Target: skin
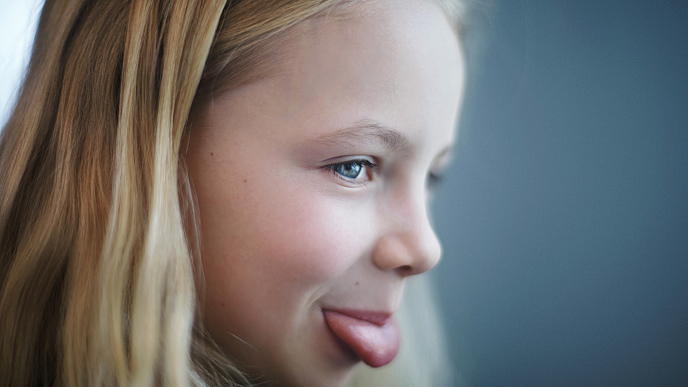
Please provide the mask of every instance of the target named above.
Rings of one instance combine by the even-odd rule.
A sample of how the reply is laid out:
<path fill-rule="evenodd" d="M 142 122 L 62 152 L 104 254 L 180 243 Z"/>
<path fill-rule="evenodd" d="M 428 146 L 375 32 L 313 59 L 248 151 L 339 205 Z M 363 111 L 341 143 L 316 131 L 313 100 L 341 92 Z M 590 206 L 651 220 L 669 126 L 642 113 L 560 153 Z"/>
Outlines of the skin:
<path fill-rule="evenodd" d="M 348 10 L 349 17 L 324 16 L 301 23 L 276 57 L 277 70 L 267 77 L 227 92 L 204 107 L 190 134 L 187 161 L 200 212 L 203 280 L 198 287 L 204 322 L 212 337 L 252 375 L 282 386 L 342 386 L 359 360 L 343 349 L 324 321 L 322 309 L 348 309 L 393 313 L 399 307 L 406 278 L 430 270 L 439 260 L 441 248 L 428 219 L 429 176 L 442 168 L 454 140 L 454 129 L 463 88 L 464 63 L 457 39 L 442 11 L 430 1 L 372 1 Z M 355 159 L 377 164 L 374 169 L 359 161 L 360 173 L 353 179 L 341 175 L 341 162 Z"/>

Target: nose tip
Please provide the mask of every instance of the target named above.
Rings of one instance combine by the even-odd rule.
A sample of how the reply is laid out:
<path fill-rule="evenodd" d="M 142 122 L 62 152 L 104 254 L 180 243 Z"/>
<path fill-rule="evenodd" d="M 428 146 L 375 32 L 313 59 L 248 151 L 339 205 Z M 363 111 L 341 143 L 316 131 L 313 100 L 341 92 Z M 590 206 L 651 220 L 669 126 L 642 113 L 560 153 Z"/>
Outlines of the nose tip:
<path fill-rule="evenodd" d="M 380 237 L 373 251 L 373 260 L 376 266 L 383 270 L 394 270 L 402 276 L 416 275 L 428 271 L 438 263 L 441 255 L 441 245 L 423 210 L 423 219 L 407 225 L 400 225 L 396 232 L 391 232 Z"/>

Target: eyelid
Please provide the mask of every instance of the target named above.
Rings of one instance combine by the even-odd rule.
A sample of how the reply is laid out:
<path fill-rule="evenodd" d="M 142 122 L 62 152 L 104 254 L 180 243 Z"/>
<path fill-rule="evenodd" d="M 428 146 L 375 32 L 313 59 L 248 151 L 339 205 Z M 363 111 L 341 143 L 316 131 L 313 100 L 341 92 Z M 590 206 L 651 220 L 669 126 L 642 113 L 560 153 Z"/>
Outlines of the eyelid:
<path fill-rule="evenodd" d="M 340 156 L 327 159 L 321 162 L 321 165 L 326 166 L 336 164 L 340 164 L 345 162 L 356 161 L 365 161 L 369 162 L 377 167 L 378 162 L 376 157 L 364 155 L 347 155 L 343 156 Z"/>

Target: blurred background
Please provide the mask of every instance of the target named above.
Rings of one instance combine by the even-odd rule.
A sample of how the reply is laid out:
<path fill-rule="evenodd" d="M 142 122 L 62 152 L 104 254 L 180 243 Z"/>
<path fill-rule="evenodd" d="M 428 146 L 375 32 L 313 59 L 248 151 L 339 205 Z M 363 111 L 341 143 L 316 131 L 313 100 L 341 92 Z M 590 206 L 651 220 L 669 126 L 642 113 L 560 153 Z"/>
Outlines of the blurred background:
<path fill-rule="evenodd" d="M 433 205 L 436 226 L 444 247 L 444 258 L 434 273 L 444 314 L 457 379 L 472 387 L 495 386 L 688 386 L 688 1 L 649 0 L 491 0 L 475 7 L 474 27 L 469 38 L 469 83 L 454 165 L 439 188 Z M 24 66 L 41 2 L 34 0 L 0 0 L 0 122 L 4 123 Z"/>
<path fill-rule="evenodd" d="M 438 284 L 455 367 L 469 386 L 688 386 L 688 2 L 660 0 L 601 1 L 597 0 L 499 0 L 486 3 L 476 12 L 475 29 L 469 40 L 469 86 L 454 164 L 434 202 L 435 223 L 444 247 L 444 257 L 434 274 Z"/>
<path fill-rule="evenodd" d="M 0 128 L 4 125 L 7 120 L 10 108 L 14 101 L 18 87 L 29 59 L 29 54 L 36 28 L 37 21 L 43 2 L 38 0 L 0 0 Z"/>

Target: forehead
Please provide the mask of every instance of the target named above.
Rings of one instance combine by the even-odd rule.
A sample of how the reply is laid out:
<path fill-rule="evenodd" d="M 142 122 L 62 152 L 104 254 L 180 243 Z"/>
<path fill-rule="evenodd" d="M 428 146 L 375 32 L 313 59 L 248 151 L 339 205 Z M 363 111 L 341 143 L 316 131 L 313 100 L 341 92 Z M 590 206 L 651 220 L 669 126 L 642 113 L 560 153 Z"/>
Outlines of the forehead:
<path fill-rule="evenodd" d="M 457 84 L 461 71 L 461 54 L 458 40 L 443 11 L 432 1 L 414 0 L 356 2 L 345 6 L 336 7 L 331 11 L 305 21 L 292 30 L 277 52 L 279 73 L 286 82 L 297 84 L 301 90 L 307 92 L 309 84 L 355 82 L 350 87 L 383 88 L 390 91 L 399 91 L 402 86 L 414 88 L 420 83 L 427 84 L 442 76 L 442 82 L 453 81 Z M 453 79 L 446 78 L 453 75 Z"/>
<path fill-rule="evenodd" d="M 390 127 L 419 129 L 414 132 L 422 134 L 426 128 L 453 128 L 463 84 L 463 60 L 458 40 L 445 14 L 434 2 L 419 0 L 357 2 L 336 8 L 303 22 L 286 32 L 272 48 L 271 58 L 266 63 L 270 70 L 257 81 L 229 91 L 226 96 L 240 99 L 260 107 L 262 115 L 279 116 L 285 120 L 308 123 L 302 126 L 301 134 L 317 136 L 332 128 L 349 126 L 363 120 L 380 122 Z"/>

